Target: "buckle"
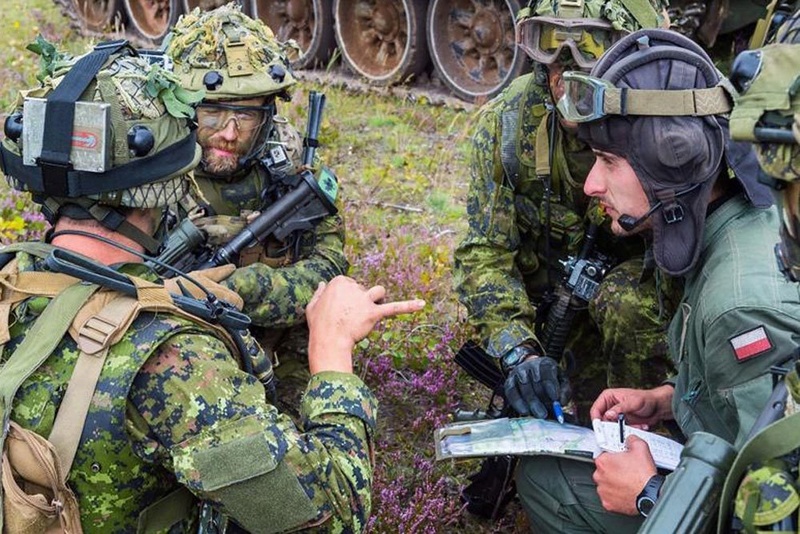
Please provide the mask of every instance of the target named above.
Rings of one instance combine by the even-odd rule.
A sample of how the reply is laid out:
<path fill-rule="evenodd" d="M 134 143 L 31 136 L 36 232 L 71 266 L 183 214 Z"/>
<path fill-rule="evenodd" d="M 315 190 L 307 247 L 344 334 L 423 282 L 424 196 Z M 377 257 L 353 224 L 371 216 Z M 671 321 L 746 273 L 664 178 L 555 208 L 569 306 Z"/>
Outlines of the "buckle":
<path fill-rule="evenodd" d="M 675 203 L 670 205 L 663 208 L 663 215 L 665 220 L 667 224 L 673 224 L 682 221 L 684 218 L 684 209 L 679 203 Z"/>

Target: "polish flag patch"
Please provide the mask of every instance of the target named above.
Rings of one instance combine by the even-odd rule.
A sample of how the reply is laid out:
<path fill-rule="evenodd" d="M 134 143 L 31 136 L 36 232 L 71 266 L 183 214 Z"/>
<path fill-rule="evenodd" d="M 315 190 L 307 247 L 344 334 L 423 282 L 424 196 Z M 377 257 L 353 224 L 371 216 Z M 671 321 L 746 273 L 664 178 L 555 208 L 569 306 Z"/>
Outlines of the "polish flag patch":
<path fill-rule="evenodd" d="M 741 362 L 764 353 L 772 349 L 773 345 L 768 336 L 764 326 L 763 325 L 733 337 L 729 341 L 733 349 L 736 359 Z"/>

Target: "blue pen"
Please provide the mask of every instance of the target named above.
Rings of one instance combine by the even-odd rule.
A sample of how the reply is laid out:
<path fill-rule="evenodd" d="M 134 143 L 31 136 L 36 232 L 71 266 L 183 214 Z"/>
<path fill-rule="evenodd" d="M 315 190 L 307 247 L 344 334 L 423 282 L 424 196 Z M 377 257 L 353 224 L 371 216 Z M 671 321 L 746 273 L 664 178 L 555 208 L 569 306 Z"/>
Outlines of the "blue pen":
<path fill-rule="evenodd" d="M 553 411 L 556 419 L 560 424 L 564 424 L 564 416 L 563 409 L 559 401 L 553 401 Z"/>

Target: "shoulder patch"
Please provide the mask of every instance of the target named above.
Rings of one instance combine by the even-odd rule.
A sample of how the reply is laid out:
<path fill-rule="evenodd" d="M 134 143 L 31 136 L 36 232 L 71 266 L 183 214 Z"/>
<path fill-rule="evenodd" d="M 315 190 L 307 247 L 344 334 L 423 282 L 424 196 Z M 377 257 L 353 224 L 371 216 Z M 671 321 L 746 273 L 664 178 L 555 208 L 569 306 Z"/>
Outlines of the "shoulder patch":
<path fill-rule="evenodd" d="M 741 362 L 765 353 L 772 349 L 773 345 L 763 325 L 737 335 L 729 339 L 732 348 L 737 361 Z"/>

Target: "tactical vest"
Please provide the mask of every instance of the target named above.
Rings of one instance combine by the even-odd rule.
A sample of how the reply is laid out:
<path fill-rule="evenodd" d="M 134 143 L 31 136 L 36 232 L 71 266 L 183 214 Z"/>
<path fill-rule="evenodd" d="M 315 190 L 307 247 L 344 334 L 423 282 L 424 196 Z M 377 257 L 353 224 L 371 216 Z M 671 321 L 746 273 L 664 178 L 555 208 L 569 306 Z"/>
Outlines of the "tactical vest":
<path fill-rule="evenodd" d="M 507 99 L 500 118 L 502 127 L 500 153 L 506 185 L 514 190 L 517 221 L 522 239 L 517 261 L 523 275 L 537 271 L 540 265 L 550 264 L 552 270 L 561 271 L 557 260 L 578 254 L 588 223 L 605 224 L 605 231 L 599 234 L 597 247 L 600 251 L 622 260 L 645 251 L 639 240 L 620 240 L 611 234 L 608 223 L 596 200 L 589 199 L 582 193 L 583 183 L 595 160 L 590 148 L 574 136 L 567 136 L 559 125 L 552 132 L 552 110 L 547 109 L 545 93 L 534 73 L 517 78 L 500 98 Z M 544 230 L 549 225 L 551 258 L 545 258 Z M 550 176 L 549 224 L 547 220 L 546 198 L 544 180 Z M 543 285 L 546 280 L 536 278 L 535 286 Z"/>
<path fill-rule="evenodd" d="M 78 313 L 69 332 L 46 360 L 22 385 L 16 395 L 11 418 L 21 426 L 55 442 L 51 432 L 79 359 L 79 354 L 94 342 L 103 343 L 111 337 L 118 340 L 110 345 L 96 385 L 67 481 L 78 499 L 82 526 L 86 532 L 129 532 L 144 528 L 165 528 L 182 520 L 192 518 L 195 502 L 190 493 L 178 484 L 173 474 L 158 465 L 164 458 L 154 458 L 149 450 L 134 450 L 126 429 L 127 400 L 131 386 L 141 367 L 165 341 L 178 334 L 207 334 L 211 331 L 224 340 L 234 355 L 239 355 L 235 345 L 221 328 L 165 306 L 143 303 L 141 289 L 138 304 L 144 309 L 121 319 L 116 327 L 102 315 L 110 303 L 119 302 L 120 294 L 101 290 L 94 294 Z M 8 335 L 4 350 L 5 359 L 15 351 L 49 303 L 58 285 L 74 284 L 78 280 L 43 272 L 19 272 L 12 263 L 2 270 L 3 297 L 0 301 L 0 309 L 15 316 L 13 323 L 5 323 L 0 331 Z M 33 293 L 21 301 L 14 284 L 23 282 L 22 275 L 38 276 L 40 284 L 29 284 L 25 292 Z M 18 266 L 33 266 L 33 259 L 25 253 L 17 255 Z M 41 286 L 44 291 L 38 296 L 31 287 Z"/>

